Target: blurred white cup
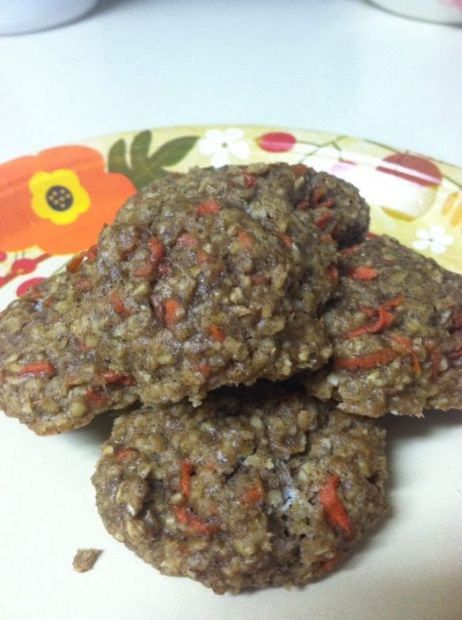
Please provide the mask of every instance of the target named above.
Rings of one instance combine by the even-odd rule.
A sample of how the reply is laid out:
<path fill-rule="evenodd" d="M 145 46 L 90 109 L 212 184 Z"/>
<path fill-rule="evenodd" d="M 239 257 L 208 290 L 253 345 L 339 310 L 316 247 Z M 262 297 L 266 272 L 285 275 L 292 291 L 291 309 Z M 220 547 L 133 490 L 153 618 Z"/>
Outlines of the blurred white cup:
<path fill-rule="evenodd" d="M 398 14 L 423 20 L 443 23 L 462 24 L 462 0 L 370 0 L 376 5 Z"/>
<path fill-rule="evenodd" d="M 45 29 L 74 20 L 89 11 L 97 4 L 98 0 L 0 0 L 0 35 L 16 34 L 41 30 Z"/>

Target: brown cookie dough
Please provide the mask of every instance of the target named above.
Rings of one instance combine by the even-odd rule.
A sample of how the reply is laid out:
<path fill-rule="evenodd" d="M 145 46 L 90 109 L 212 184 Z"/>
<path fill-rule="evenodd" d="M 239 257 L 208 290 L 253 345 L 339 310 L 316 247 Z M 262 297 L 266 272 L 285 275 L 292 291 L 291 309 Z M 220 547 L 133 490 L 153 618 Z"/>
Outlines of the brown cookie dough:
<path fill-rule="evenodd" d="M 116 223 L 103 229 L 97 246 L 72 260 L 66 274 L 55 277 L 9 307 L 0 318 L 0 407 L 43 435 L 83 426 L 97 413 L 126 406 L 138 400 L 148 404 L 189 398 L 197 404 L 207 392 L 222 385 L 250 384 L 261 378 L 282 380 L 302 368 L 319 369 L 332 353 L 320 315 L 336 284 L 336 249 L 331 237 L 310 223 L 307 210 L 298 208 L 304 185 L 297 167 L 257 165 L 246 168 L 230 167 L 219 169 L 196 169 L 185 175 L 167 175 L 130 200 L 117 216 Z"/>
<path fill-rule="evenodd" d="M 93 482 L 96 488 L 97 505 L 108 532 L 166 575 L 182 575 L 198 580 L 218 593 L 271 586 L 301 586 L 331 570 L 347 551 L 382 514 L 386 507 L 384 487 L 386 476 L 384 432 L 368 420 L 329 410 L 325 405 L 295 392 L 274 394 L 274 385 L 257 393 L 248 388 L 222 391 L 208 397 L 197 409 L 186 403 L 143 410 L 119 417 L 115 422 L 111 438 L 104 444 Z"/>
<path fill-rule="evenodd" d="M 87 549 L 78 549 L 73 559 L 73 567 L 75 571 L 80 573 L 87 572 L 92 570 L 97 560 L 101 554 L 103 550 L 92 548 Z"/>
<path fill-rule="evenodd" d="M 335 347 L 331 363 L 313 376 L 309 374 L 304 375 L 308 390 L 320 399 L 338 401 L 338 407 L 346 412 L 377 417 L 389 412 L 396 414 L 420 416 L 425 408 L 436 407 L 444 410 L 462 407 L 462 279 L 459 275 L 446 271 L 435 262 L 401 245 L 395 240 L 385 236 L 368 239 L 365 243 L 345 250 L 339 265 L 340 284 L 324 316 L 326 326 Z"/>

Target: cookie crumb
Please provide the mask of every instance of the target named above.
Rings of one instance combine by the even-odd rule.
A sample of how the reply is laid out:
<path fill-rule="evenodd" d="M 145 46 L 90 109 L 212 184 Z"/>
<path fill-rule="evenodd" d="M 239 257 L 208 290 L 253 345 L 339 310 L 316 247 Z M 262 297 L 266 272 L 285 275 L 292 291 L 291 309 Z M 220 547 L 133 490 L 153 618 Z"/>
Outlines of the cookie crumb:
<path fill-rule="evenodd" d="M 102 552 L 102 550 L 93 548 L 87 549 L 78 549 L 73 559 L 73 566 L 74 570 L 81 573 L 89 571 L 93 568 L 95 563 Z"/>

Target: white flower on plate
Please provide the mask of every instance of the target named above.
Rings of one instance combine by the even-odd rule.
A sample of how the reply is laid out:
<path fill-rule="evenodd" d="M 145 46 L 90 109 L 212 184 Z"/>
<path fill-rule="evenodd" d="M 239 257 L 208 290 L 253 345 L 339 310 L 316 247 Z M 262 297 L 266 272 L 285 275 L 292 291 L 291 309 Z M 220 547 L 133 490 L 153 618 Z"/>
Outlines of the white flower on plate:
<path fill-rule="evenodd" d="M 413 243 L 413 247 L 419 250 L 425 250 L 429 249 L 433 254 L 441 254 L 445 253 L 448 246 L 452 244 L 454 240 L 452 236 L 448 235 L 442 226 L 433 225 L 426 229 L 418 229 L 416 232 L 417 239 Z"/>
<path fill-rule="evenodd" d="M 243 139 L 244 133 L 241 129 L 235 128 L 230 128 L 223 130 L 215 129 L 211 129 L 206 132 L 204 137 L 199 140 L 198 147 L 201 154 L 211 157 L 211 162 L 214 167 L 219 167 L 228 164 L 231 155 L 239 159 L 244 160 L 248 158 L 250 153 L 250 147 L 247 141 Z"/>

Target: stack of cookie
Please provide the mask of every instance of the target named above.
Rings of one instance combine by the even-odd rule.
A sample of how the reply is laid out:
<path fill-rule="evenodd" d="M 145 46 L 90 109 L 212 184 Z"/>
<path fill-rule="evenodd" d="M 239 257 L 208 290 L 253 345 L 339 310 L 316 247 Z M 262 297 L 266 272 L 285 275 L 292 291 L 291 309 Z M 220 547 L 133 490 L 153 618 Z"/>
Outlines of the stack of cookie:
<path fill-rule="evenodd" d="M 146 188 L 119 211 L 115 223 L 102 231 L 98 244 L 74 258 L 62 274 L 57 274 L 3 311 L 0 321 L 0 407 L 42 436 L 86 426 L 96 415 L 119 410 L 110 439 L 104 445 L 94 478 L 99 512 L 109 532 L 165 574 L 189 576 L 220 592 L 277 585 L 303 585 L 331 570 L 386 510 L 385 432 L 372 420 L 387 413 L 420 416 L 426 408 L 462 408 L 462 279 L 389 238 L 368 234 L 369 209 L 353 186 L 302 165 L 262 164 L 218 169 L 196 169 L 185 175 L 170 174 Z"/>

